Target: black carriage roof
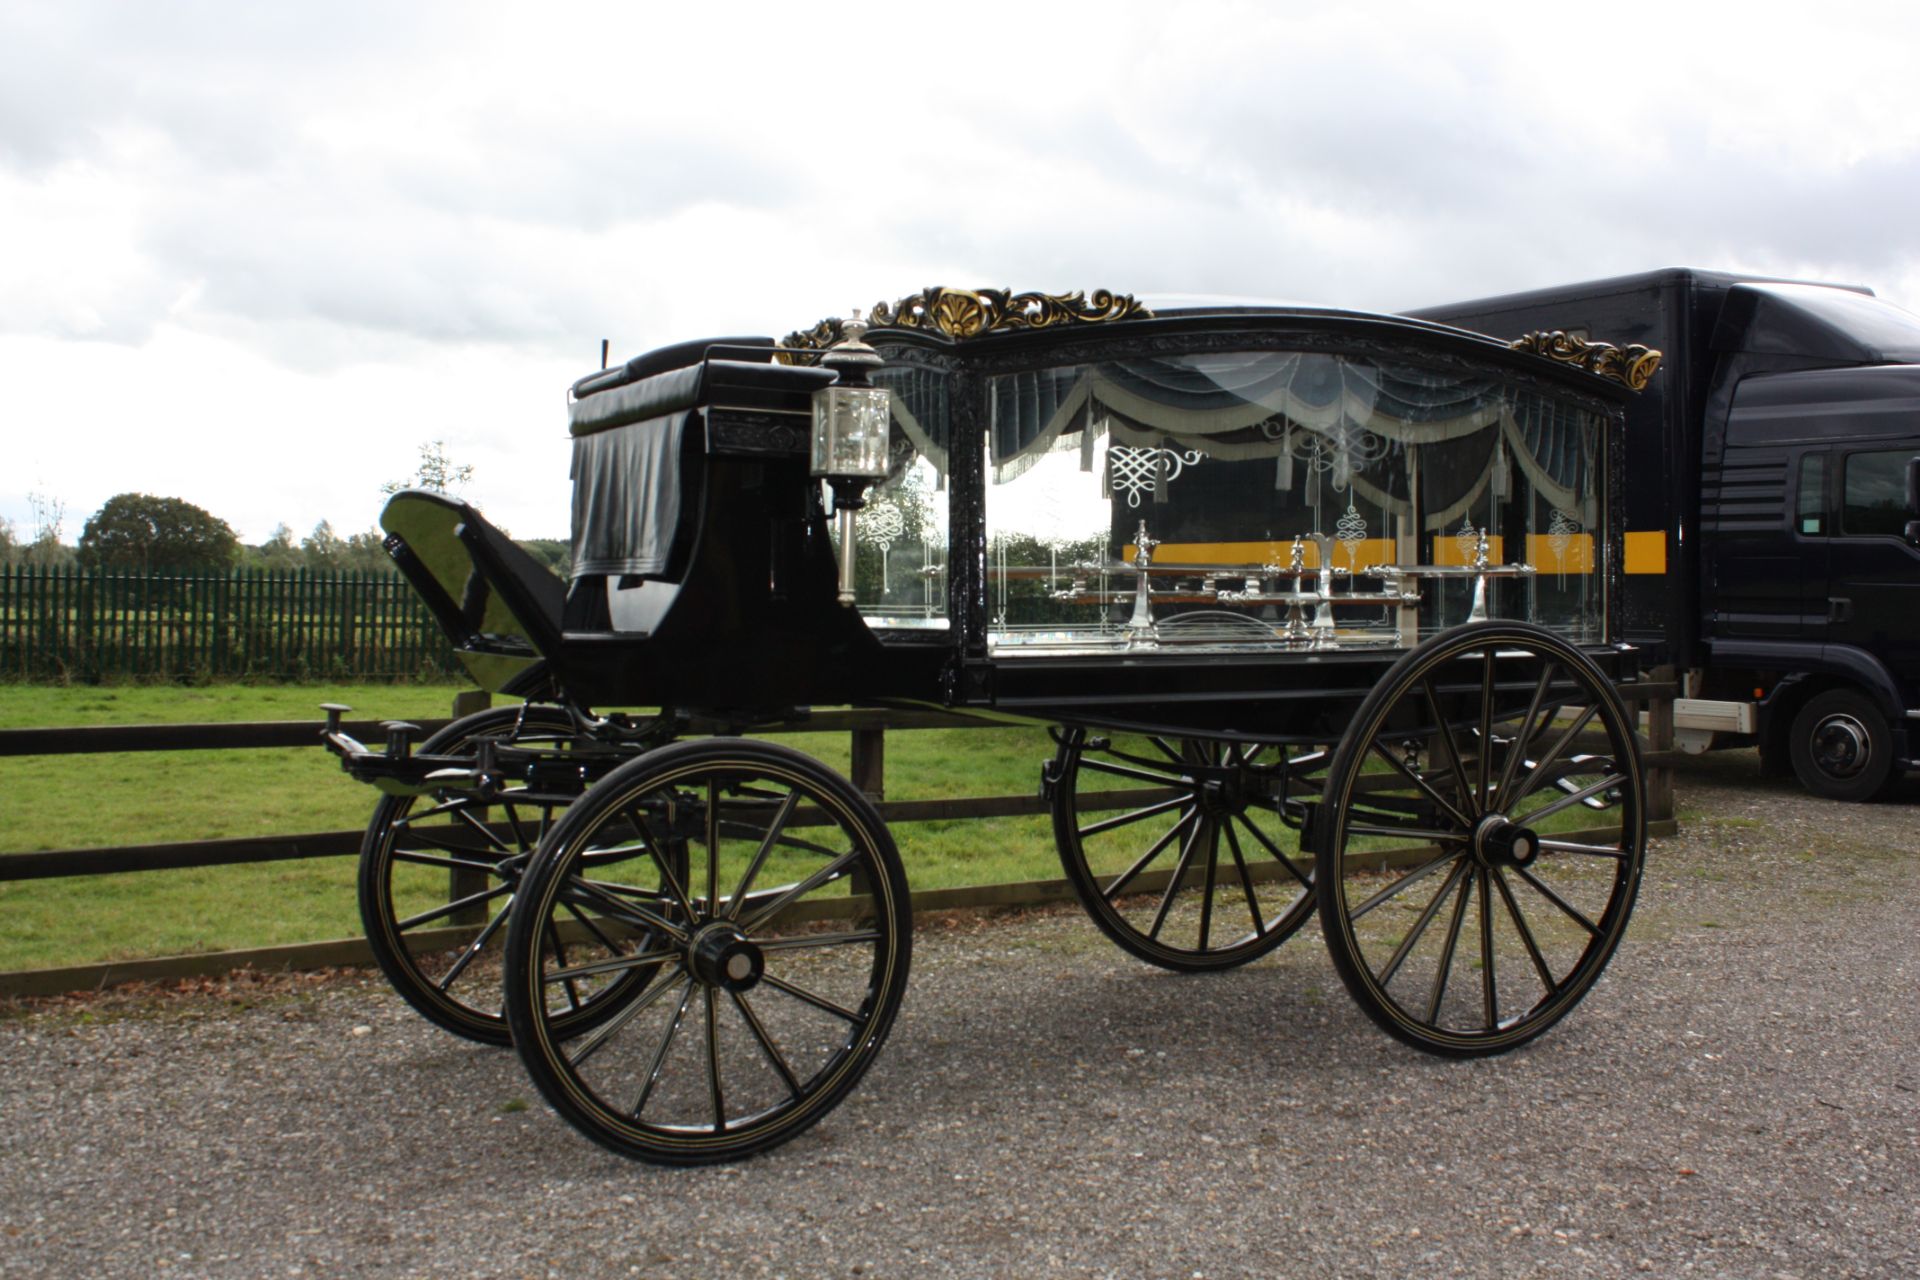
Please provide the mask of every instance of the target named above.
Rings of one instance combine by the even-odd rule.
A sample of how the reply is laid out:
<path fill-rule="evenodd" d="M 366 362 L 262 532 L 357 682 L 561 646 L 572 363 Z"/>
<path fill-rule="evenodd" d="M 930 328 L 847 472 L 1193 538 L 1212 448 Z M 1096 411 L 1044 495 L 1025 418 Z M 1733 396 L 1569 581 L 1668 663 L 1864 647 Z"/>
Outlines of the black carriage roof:
<path fill-rule="evenodd" d="M 1010 344 L 1068 340 L 1093 333 L 1291 332 L 1370 337 L 1418 345 L 1540 373 L 1589 391 L 1641 390 L 1658 366 L 1661 354 L 1640 346 L 1617 347 L 1557 333 L 1531 334 L 1511 344 L 1437 322 L 1403 316 L 1286 302 L 1201 295 L 1160 295 L 1142 299 L 1103 290 L 1065 294 L 1016 293 L 1006 290 L 960 290 L 936 286 L 890 303 L 880 301 L 868 312 L 868 341 L 882 345 L 980 346 L 982 350 L 1003 350 Z M 705 404 L 723 386 L 731 399 L 779 397 L 832 381 L 834 374 L 812 366 L 822 352 L 845 337 L 847 320 L 835 316 L 778 341 L 764 336 L 721 337 L 677 343 L 581 378 L 570 388 L 572 433 L 580 435 Z"/>

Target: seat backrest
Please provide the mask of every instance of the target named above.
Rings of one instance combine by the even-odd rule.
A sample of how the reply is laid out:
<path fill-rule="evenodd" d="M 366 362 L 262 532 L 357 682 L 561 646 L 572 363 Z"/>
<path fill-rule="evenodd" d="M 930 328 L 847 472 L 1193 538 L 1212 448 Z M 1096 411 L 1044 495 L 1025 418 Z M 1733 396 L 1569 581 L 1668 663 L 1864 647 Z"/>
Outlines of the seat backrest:
<path fill-rule="evenodd" d="M 442 494 L 409 489 L 393 496 L 380 516 L 388 552 L 433 613 L 477 683 L 495 692 L 525 696 L 552 682 L 547 660 L 558 650 L 566 592 L 566 583 L 466 504 Z"/>

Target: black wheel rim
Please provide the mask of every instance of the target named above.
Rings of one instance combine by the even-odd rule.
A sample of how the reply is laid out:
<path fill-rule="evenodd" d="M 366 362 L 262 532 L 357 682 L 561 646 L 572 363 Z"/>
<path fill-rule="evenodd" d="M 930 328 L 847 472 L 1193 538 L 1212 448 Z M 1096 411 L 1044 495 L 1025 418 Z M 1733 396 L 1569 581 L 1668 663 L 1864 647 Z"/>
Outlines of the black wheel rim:
<path fill-rule="evenodd" d="M 865 1071 L 885 1038 L 905 986 L 910 926 L 904 876 L 887 831 L 859 792 L 799 753 L 756 743 L 698 743 L 663 749 L 607 777 L 568 816 L 529 872 L 509 930 L 507 1003 L 518 1050 L 545 1097 L 589 1137 L 623 1154 L 665 1163 L 696 1163 L 737 1158 L 785 1141 L 831 1110 Z M 653 950 L 590 969 L 565 963 L 536 941 L 550 920 L 573 905 L 588 905 L 655 939 Z M 605 982 L 623 966 L 648 975 L 596 1029 L 569 1042 L 557 1026 L 550 992 L 576 976 Z M 637 888 L 651 871 L 666 888 Z"/>
<path fill-rule="evenodd" d="M 1311 860 L 1297 852 L 1297 834 L 1282 820 L 1290 785 L 1294 796 L 1324 762 L 1324 754 L 1276 746 L 1154 736 L 1096 737 L 1075 729 L 1064 736 L 1053 767 L 1055 835 L 1064 870 L 1092 920 L 1122 948 L 1157 965 L 1178 970 L 1222 969 L 1244 964 L 1280 946 L 1315 910 Z"/>
<path fill-rule="evenodd" d="M 503 1009 L 501 978 L 506 925 L 523 869 L 578 793 L 516 783 L 486 797 L 450 790 L 419 797 L 389 797 L 376 811 L 363 850 L 360 878 L 361 917 L 377 960 L 398 993 L 437 1025 L 469 1039 L 502 1047 L 511 1041 Z M 498 708 L 452 724 L 420 747 L 422 754 L 466 755 L 481 738 L 563 753 L 573 739 L 572 721 L 557 708 Z M 611 946 L 633 947 L 584 908 L 550 934 L 546 945 L 577 963 L 612 957 Z M 590 1027 L 612 1007 L 594 1008 L 590 997 L 613 989 L 604 982 L 590 992 L 579 985 L 553 994 L 560 1033 L 572 1035 Z"/>
<path fill-rule="evenodd" d="M 1572 1008 L 1597 979 L 1624 932 L 1639 879 L 1644 842 L 1644 783 L 1629 719 L 1605 675 L 1580 651 L 1537 627 L 1500 624 L 1445 634 L 1404 658 L 1367 699 L 1331 765 L 1321 815 L 1320 877 L 1323 924 L 1337 968 L 1364 1010 L 1392 1034 L 1423 1049 L 1452 1054 L 1500 1053 L 1539 1035 Z"/>

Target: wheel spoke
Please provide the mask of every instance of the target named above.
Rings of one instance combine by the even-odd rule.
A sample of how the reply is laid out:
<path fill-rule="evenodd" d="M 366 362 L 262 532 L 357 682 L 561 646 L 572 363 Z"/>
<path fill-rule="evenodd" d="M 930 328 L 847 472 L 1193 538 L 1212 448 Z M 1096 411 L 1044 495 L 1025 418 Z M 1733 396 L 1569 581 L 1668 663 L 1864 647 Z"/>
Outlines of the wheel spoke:
<path fill-rule="evenodd" d="M 577 1067 L 593 1055 L 619 1031 L 640 1014 L 675 988 L 673 977 L 668 976 L 625 1006 L 613 1017 L 576 1043 L 568 1057 L 570 1065 Z M 691 993 L 692 981 L 689 977 L 686 982 L 687 994 Z"/>
<path fill-rule="evenodd" d="M 1179 836 L 1183 828 L 1194 822 L 1198 815 L 1197 808 L 1189 811 L 1154 843 L 1140 858 L 1125 871 L 1111 881 L 1102 891 L 1104 898 L 1110 902 L 1117 898 L 1125 887 L 1129 884 Z"/>
<path fill-rule="evenodd" d="M 622 954 L 620 946 L 599 927 L 598 922 L 581 911 L 577 905 L 571 902 L 563 902 L 564 908 L 598 941 L 609 951 L 617 956 Z"/>
<path fill-rule="evenodd" d="M 1480 934 L 1482 961 L 1482 982 L 1486 1029 L 1492 1031 L 1498 1026 L 1498 1006 L 1494 960 L 1492 918 L 1492 894 L 1489 884 L 1488 870 L 1481 866 L 1477 871 L 1480 918 Z"/>
<path fill-rule="evenodd" d="M 1133 811 L 1077 829 L 1079 837 L 1085 838 L 1162 813 L 1190 802 L 1192 797 L 1187 794 L 1181 794 L 1141 809 Z"/>
<path fill-rule="evenodd" d="M 1382 989 L 1390 986 L 1401 965 L 1416 946 L 1447 896 L 1467 870 L 1466 863 L 1458 864 L 1435 893 L 1409 930 L 1388 962 L 1377 974 L 1377 982 Z"/>
<path fill-rule="evenodd" d="M 1437 1025 L 1440 1007 L 1442 1003 L 1464 918 L 1471 895 L 1471 887 L 1462 874 L 1453 912 L 1429 999 L 1426 1021 L 1429 1025 Z M 1464 873 L 1465 863 L 1459 870 Z"/>
<path fill-rule="evenodd" d="M 393 861 L 429 866 L 478 871 L 493 875 L 503 875 L 499 863 L 466 858 L 424 854 L 412 851 L 394 850 L 390 855 Z"/>
<path fill-rule="evenodd" d="M 681 1025 L 696 988 L 694 981 L 690 975 L 686 980 L 684 993 L 668 1025 L 651 1061 L 640 1093 L 631 1111 L 632 1117 L 637 1121 L 658 1081 L 673 1040 Z"/>
<path fill-rule="evenodd" d="M 1609 790 L 1629 780 L 1624 774 L 1613 774 L 1580 790 L 1567 794 L 1552 802 L 1528 813 L 1517 821 L 1524 825 L 1545 819 L 1587 799 L 1601 792 Z"/>
<path fill-rule="evenodd" d="M 806 1004 L 856 1025 L 860 1024 L 863 1020 L 861 1015 L 798 985 L 770 974 L 763 974 L 762 982 Z"/>
<path fill-rule="evenodd" d="M 1478 780 L 1477 804 L 1480 813 L 1487 813 L 1490 803 L 1489 790 L 1491 778 L 1492 732 L 1495 683 L 1495 663 L 1496 647 L 1491 643 L 1484 648 L 1480 723 L 1479 727 Z"/>
<path fill-rule="evenodd" d="M 1186 762 L 1180 754 L 1174 750 L 1159 736 L 1149 736 L 1148 741 L 1166 756 L 1172 762 L 1176 765 L 1184 766 Z"/>
<path fill-rule="evenodd" d="M 1515 867 L 1516 873 L 1539 893 L 1588 933 L 1597 938 L 1600 934 L 1600 928 L 1579 911 L 1568 903 L 1527 869 Z"/>
<path fill-rule="evenodd" d="M 1183 843 L 1181 855 L 1163 894 L 1147 937 L 1156 941 L 1170 910 L 1172 903 L 1189 868 L 1203 830 L 1212 824 L 1202 816 Z"/>
<path fill-rule="evenodd" d="M 475 831 L 495 849 L 505 855 L 512 852 L 491 828 L 474 816 L 470 809 L 464 808 L 452 811 L 454 817 Z"/>
<path fill-rule="evenodd" d="M 1219 822 L 1210 820 L 1206 824 L 1206 840 L 1207 848 L 1200 911 L 1198 951 L 1209 951 L 1213 899 L 1218 870 Z"/>
<path fill-rule="evenodd" d="M 710 914 L 718 905 L 718 867 L 720 856 L 720 795 L 717 777 L 710 775 L 707 780 L 707 805 L 705 817 L 705 834 L 707 849 L 706 890 L 706 907 Z M 709 995 L 709 1021 L 712 1017 L 712 997 Z M 715 1087 L 717 1092 L 718 1085 L 716 1076 Z"/>
<path fill-rule="evenodd" d="M 513 888 L 509 885 L 502 885 L 491 889 L 475 893 L 447 903 L 432 910 L 420 913 L 397 922 L 395 928 L 401 933 L 425 923 L 448 917 L 469 907 L 489 901 L 504 894 L 512 894 Z"/>
<path fill-rule="evenodd" d="M 685 888 L 680 882 L 662 845 L 636 805 L 629 805 L 623 814 L 633 824 L 642 846 L 654 864 L 663 882 L 671 894 L 677 907 L 684 913 L 684 917 L 690 922 L 698 919 Z"/>
<path fill-rule="evenodd" d="M 1192 779 L 1180 773 L 1157 773 L 1144 768 L 1137 768 L 1103 759 L 1087 757 L 1081 760 L 1080 767 L 1086 769 L 1161 786 L 1191 785 Z"/>
<path fill-rule="evenodd" d="M 1543 663 L 1542 671 L 1517 734 L 1511 745 L 1504 761 L 1497 789 L 1494 794 L 1498 798 L 1500 809 L 1511 811 L 1507 799 L 1519 764 L 1525 755 L 1526 746 L 1536 732 L 1535 719 L 1539 714 L 1557 664 L 1551 658 Z"/>
<path fill-rule="evenodd" d="M 715 1134 L 724 1133 L 726 1126 L 724 1100 L 720 1075 L 716 989 L 708 986 L 705 990 L 705 1037 L 708 1091 L 713 1115 L 712 1129 Z"/>
<path fill-rule="evenodd" d="M 1347 913 L 1350 919 L 1358 919 L 1449 862 L 1463 857 L 1460 850 L 1442 852 L 1407 873 L 1399 879 L 1373 894 L 1359 905 L 1350 909 Z"/>
<path fill-rule="evenodd" d="M 1294 861 L 1290 858 L 1255 824 L 1243 814 L 1236 815 L 1247 830 L 1262 844 L 1272 857 L 1282 865 L 1304 888 L 1313 889 L 1312 880 L 1295 866 Z"/>
<path fill-rule="evenodd" d="M 482 952 L 506 921 L 510 912 L 512 902 L 511 897 L 457 958 L 443 976 L 435 985 L 440 992 L 445 993 L 478 955 Z"/>
<path fill-rule="evenodd" d="M 622 955 L 612 959 L 592 962 L 553 971 L 542 975 L 542 981 L 548 984 L 574 981 L 584 978 L 623 972 L 673 959 L 682 954 L 676 949 L 665 949 Z"/>
<path fill-rule="evenodd" d="M 550 916 L 545 923 L 544 932 L 556 961 L 563 969 L 569 965 L 567 952 Z M 582 1006 L 577 985 L 572 981 L 565 981 L 564 986 L 570 1009 L 577 1010 Z"/>
<path fill-rule="evenodd" d="M 1265 927 L 1259 907 L 1255 890 L 1231 820 L 1223 825 L 1229 849 L 1243 893 L 1251 915 L 1254 933 L 1258 935 L 1265 932 Z"/>
<path fill-rule="evenodd" d="M 1446 720 L 1439 697 L 1429 678 L 1422 678 L 1421 686 L 1436 723 L 1436 734 L 1442 745 L 1463 804 L 1472 809 L 1473 792 L 1468 782 L 1451 728 Z M 1474 811 L 1467 815 L 1471 818 L 1478 818 L 1478 811 Z M 1463 825 L 1472 825 L 1471 821 L 1464 821 Z"/>
<path fill-rule="evenodd" d="M 851 932 L 827 933 L 774 938 L 756 939 L 755 944 L 761 951 L 792 950 L 842 946 L 881 941 L 886 935 L 877 929 Z"/>
<path fill-rule="evenodd" d="M 752 883 L 760 871 L 798 805 L 800 793 L 791 790 L 783 799 L 732 896 L 724 917 L 729 921 L 736 920 Z"/>
<path fill-rule="evenodd" d="M 1542 851 L 1608 858 L 1616 860 L 1625 860 L 1628 855 L 1624 848 L 1600 846 L 1549 838 L 1540 838 L 1538 842 Z"/>
<path fill-rule="evenodd" d="M 1554 742 L 1546 754 L 1531 768 L 1526 776 L 1520 783 L 1511 801 L 1502 802 L 1509 810 L 1544 781 L 1547 768 L 1564 753 L 1566 749 L 1599 711 L 1600 705 L 1597 701 L 1584 709 Z"/>
<path fill-rule="evenodd" d="M 1497 888 L 1526 950 L 1549 997 L 1558 993 L 1558 986 L 1530 928 L 1527 924 L 1510 887 L 1497 867 L 1491 871 L 1491 881 Z"/>
<path fill-rule="evenodd" d="M 506 817 L 509 826 L 513 833 L 517 847 L 516 852 L 524 854 L 534 847 L 528 843 L 525 832 L 518 815 L 516 803 L 503 798 L 500 803 Z"/>
<path fill-rule="evenodd" d="M 774 899 L 739 926 L 743 932 L 750 935 L 792 902 L 833 880 L 847 874 L 852 863 L 861 856 L 860 850 L 855 849 L 842 854 L 810 876 L 778 893 Z"/>
<path fill-rule="evenodd" d="M 780 1076 L 794 1101 L 801 1101 L 804 1095 L 800 1084 L 786 1060 L 742 993 L 729 991 L 733 1002 L 752 1032 L 769 1064 Z"/>
<path fill-rule="evenodd" d="M 1462 843 L 1468 838 L 1463 832 L 1383 822 L 1364 822 L 1349 820 L 1346 828 L 1349 834 L 1394 837 L 1413 837 L 1437 843 Z"/>
<path fill-rule="evenodd" d="M 568 876 L 568 886 L 574 890 L 596 900 L 609 916 L 630 923 L 637 923 L 665 933 L 680 942 L 685 942 L 689 936 L 687 931 L 661 915 L 633 902 L 616 897 L 599 884 L 574 876 Z"/>
<path fill-rule="evenodd" d="M 1413 784 L 1433 803 L 1440 808 L 1462 828 L 1472 827 L 1473 823 L 1460 810 L 1414 770 L 1409 767 L 1375 738 L 1369 744 L 1372 751 Z"/>

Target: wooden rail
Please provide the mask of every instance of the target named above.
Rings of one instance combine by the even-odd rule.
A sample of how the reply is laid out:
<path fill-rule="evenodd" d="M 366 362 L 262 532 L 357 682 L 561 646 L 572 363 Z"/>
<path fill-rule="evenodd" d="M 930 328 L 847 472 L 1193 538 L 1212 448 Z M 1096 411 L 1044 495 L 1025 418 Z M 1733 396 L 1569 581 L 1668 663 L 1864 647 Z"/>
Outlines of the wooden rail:
<path fill-rule="evenodd" d="M 358 852 L 363 832 L 356 830 L 0 855 L 0 882 L 353 855 Z M 889 730 L 993 727 L 995 721 L 938 711 L 830 710 L 756 733 L 843 732 L 851 734 L 851 781 L 871 796 L 888 823 L 1045 814 L 1049 808 L 1037 794 L 912 801 L 884 800 L 885 731 Z M 323 721 L 123 726 L 0 730 L 0 757 L 175 750 L 319 747 Z M 372 963 L 364 939 L 342 939 L 255 949 L 0 974 L 0 996 L 44 995 L 138 980 L 158 981 L 251 968 L 266 970 Z M 1644 681 L 1621 688 L 1628 703 L 1649 705 L 1647 768 L 1649 773 L 1651 835 L 1673 833 L 1671 768 L 1680 756 L 1672 749 L 1671 702 L 1678 690 L 1671 681 Z M 1043 905 L 1070 900 L 1071 891 L 1063 879 L 916 891 L 912 907 L 917 912 Z M 1079 800 L 1084 809 L 1118 808 L 1148 794 L 1136 790 L 1084 794 Z M 376 742 L 383 733 L 380 720 L 346 721 L 342 727 L 355 738 Z M 485 707 L 486 695 L 470 690 L 454 699 L 454 719 Z M 728 726 L 696 722 L 689 727 L 695 733 L 723 732 Z M 436 731 L 452 719 L 418 721 L 424 734 Z"/>

